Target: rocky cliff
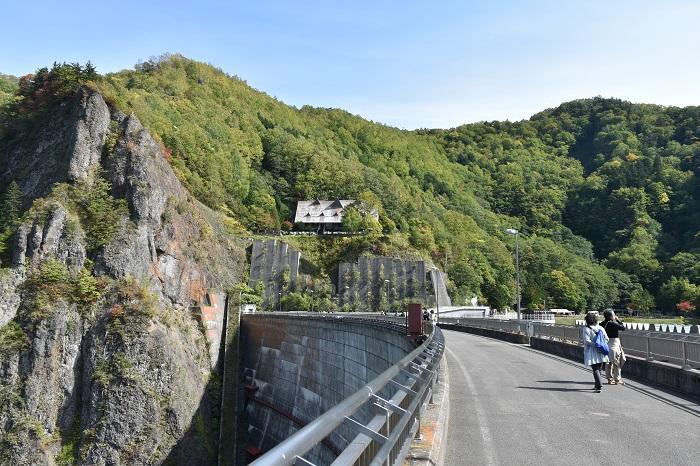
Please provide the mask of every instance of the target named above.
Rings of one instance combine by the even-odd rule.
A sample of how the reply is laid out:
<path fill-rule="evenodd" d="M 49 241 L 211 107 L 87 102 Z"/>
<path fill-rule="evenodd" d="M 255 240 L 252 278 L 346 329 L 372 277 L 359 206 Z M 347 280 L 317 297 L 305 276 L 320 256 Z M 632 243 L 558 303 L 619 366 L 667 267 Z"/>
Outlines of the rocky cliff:
<path fill-rule="evenodd" d="M 210 363 L 210 341 L 191 304 L 201 302 L 208 290 L 223 290 L 240 281 L 245 262 L 244 247 L 229 236 L 219 218 L 192 198 L 177 179 L 160 146 L 134 115 L 126 115 L 108 104 L 98 92 L 83 87 L 33 120 L 22 134 L 14 135 L 1 156 L 0 183 L 18 182 L 26 210 L 12 242 L 11 264 L 3 263 L 0 274 L 0 464 L 211 464 L 215 457 L 218 396 L 218 378 Z"/>

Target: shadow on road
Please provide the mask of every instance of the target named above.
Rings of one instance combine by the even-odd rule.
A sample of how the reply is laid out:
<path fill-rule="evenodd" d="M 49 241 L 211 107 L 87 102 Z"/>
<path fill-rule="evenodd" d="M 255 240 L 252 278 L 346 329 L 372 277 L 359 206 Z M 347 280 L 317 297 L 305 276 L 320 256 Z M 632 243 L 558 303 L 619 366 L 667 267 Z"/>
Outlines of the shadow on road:
<path fill-rule="evenodd" d="M 592 388 L 590 389 L 574 388 L 547 387 L 540 387 L 522 386 L 518 386 L 514 388 L 524 389 L 537 390 L 560 392 L 591 392 Z"/>
<path fill-rule="evenodd" d="M 589 385 L 590 383 L 591 382 L 574 381 L 554 380 L 538 380 L 537 383 L 550 383 L 571 384 L 578 384 Z"/>

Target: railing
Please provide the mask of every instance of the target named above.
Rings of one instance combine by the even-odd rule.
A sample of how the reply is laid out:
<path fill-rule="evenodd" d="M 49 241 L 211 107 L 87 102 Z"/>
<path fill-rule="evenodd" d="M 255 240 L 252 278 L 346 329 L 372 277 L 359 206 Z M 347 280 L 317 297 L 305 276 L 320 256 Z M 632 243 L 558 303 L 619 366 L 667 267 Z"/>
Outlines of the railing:
<path fill-rule="evenodd" d="M 627 354 L 644 358 L 648 360 L 655 360 L 677 365 L 687 369 L 695 368 L 700 369 L 700 336 L 685 334 L 660 334 L 656 332 L 627 330 L 620 333 L 621 344 Z M 535 322 L 513 321 L 498 321 L 466 318 L 468 319 L 440 319 L 447 323 L 478 328 L 484 328 L 521 334 L 582 345 L 582 327 L 576 326 L 555 325 Z"/>
<path fill-rule="evenodd" d="M 437 367 L 444 351 L 444 341 L 440 329 L 426 322 L 430 335 L 420 346 L 350 396 L 298 431 L 252 463 L 256 466 L 299 465 L 314 465 L 303 456 L 318 445 L 342 424 L 354 430 L 358 434 L 341 452 L 332 464 L 337 466 L 356 465 L 395 465 L 402 464 L 412 441 L 420 431 L 420 412 L 426 402 L 432 398 L 433 387 L 437 380 Z M 362 315 L 356 316 L 331 314 L 323 317 L 327 319 L 350 319 L 354 322 L 370 322 L 394 328 L 398 326 L 405 330 L 404 318 L 375 315 Z M 367 403 L 372 403 L 376 414 L 368 423 L 364 424 L 352 417 Z"/>
<path fill-rule="evenodd" d="M 645 331 L 674 335 L 681 334 L 692 334 L 696 335 L 700 334 L 700 325 L 678 324 L 663 324 L 653 323 L 631 322 L 624 322 L 623 324 L 628 330 Z M 580 326 L 586 325 L 584 320 L 576 320 L 575 325 Z"/>
<path fill-rule="evenodd" d="M 620 332 L 620 340 L 624 351 L 628 354 L 644 358 L 648 360 L 656 360 L 678 365 L 684 368 L 700 368 L 700 337 L 689 335 L 661 335 L 651 332 L 628 331 Z M 555 325 L 534 324 L 531 336 L 535 336 L 572 342 L 582 346 L 582 327 Z"/>
<path fill-rule="evenodd" d="M 440 322 L 458 325 L 463 325 L 471 327 L 508 332 L 509 333 L 516 333 L 525 335 L 529 335 L 528 330 L 528 322 L 513 320 L 501 320 L 477 318 L 445 318 L 441 316 L 440 318 Z"/>

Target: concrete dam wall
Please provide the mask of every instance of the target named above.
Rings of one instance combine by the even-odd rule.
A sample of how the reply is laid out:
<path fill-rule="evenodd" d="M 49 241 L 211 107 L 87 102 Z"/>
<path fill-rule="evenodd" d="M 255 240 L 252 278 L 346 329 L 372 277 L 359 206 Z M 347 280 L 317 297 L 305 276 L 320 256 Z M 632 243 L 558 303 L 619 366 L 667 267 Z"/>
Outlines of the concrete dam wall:
<path fill-rule="evenodd" d="M 300 317 L 299 316 L 269 315 L 244 315 L 241 322 L 242 371 L 246 386 L 244 423 L 247 423 L 247 451 L 253 454 L 264 453 L 308 423 L 353 393 L 413 350 L 415 346 L 404 334 L 404 330 L 396 326 L 387 329 L 387 324 L 345 317 Z M 330 464 L 341 450 L 356 436 L 355 432 L 342 425 L 320 445 L 310 452 L 307 458 L 316 464 Z M 355 416 L 359 422 L 368 422 L 374 414 L 366 407 Z"/>

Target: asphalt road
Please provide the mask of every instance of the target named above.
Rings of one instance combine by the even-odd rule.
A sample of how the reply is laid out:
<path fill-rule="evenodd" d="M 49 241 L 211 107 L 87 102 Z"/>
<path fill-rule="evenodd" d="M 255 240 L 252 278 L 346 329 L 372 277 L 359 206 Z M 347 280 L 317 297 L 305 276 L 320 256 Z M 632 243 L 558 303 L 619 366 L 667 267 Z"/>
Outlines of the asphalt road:
<path fill-rule="evenodd" d="M 604 386 L 601 394 L 593 393 L 593 378 L 590 369 L 568 360 L 533 350 L 528 347 L 464 333 L 444 330 L 449 378 L 449 399 L 450 407 L 445 465 L 700 465 L 700 405 L 633 381 L 624 386 Z"/>

